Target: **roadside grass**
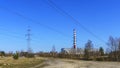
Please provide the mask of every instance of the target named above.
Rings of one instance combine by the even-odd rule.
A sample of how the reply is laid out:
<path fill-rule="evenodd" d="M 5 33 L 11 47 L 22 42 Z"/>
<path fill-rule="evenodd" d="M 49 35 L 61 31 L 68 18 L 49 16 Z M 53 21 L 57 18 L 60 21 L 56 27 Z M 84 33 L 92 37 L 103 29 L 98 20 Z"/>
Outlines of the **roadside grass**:
<path fill-rule="evenodd" d="M 70 63 L 74 63 L 76 62 L 70 59 L 61 59 L 65 62 Z"/>
<path fill-rule="evenodd" d="M 73 61 L 64 61 L 70 63 L 76 63 Z"/>
<path fill-rule="evenodd" d="M 0 68 L 25 68 L 34 67 L 36 65 L 40 64 L 46 60 L 44 59 L 39 57 L 33 58 L 29 58 L 21 57 L 17 60 L 15 60 L 11 57 L 3 57 L 5 58 L 0 58 Z"/>
<path fill-rule="evenodd" d="M 43 64 L 40 66 L 35 68 L 42 68 L 50 65 L 48 64 Z"/>

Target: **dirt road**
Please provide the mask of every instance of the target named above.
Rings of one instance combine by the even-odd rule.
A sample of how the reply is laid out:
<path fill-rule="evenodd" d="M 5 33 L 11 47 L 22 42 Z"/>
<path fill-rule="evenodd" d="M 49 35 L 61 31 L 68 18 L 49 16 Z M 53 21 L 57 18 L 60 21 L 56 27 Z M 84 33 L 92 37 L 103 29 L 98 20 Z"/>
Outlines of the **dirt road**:
<path fill-rule="evenodd" d="M 46 66 L 41 67 L 44 68 L 120 68 L 120 63 L 118 62 L 103 62 L 89 61 L 84 61 L 78 60 L 80 61 L 76 60 L 72 60 L 62 59 L 49 59 L 47 60 L 46 60 L 44 64 Z"/>

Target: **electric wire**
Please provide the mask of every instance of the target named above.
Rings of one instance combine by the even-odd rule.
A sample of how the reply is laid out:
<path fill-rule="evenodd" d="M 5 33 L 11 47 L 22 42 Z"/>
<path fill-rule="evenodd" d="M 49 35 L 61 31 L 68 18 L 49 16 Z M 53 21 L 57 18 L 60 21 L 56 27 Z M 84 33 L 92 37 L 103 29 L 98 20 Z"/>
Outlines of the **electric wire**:
<path fill-rule="evenodd" d="M 69 36 L 64 33 L 51 27 L 41 23 L 38 21 L 24 15 L 17 12 L 11 10 L 5 7 L 1 6 L 0 7 L 0 8 L 9 12 L 20 17 L 33 23 L 35 23 L 43 27 L 55 32 L 62 35 L 66 37 L 67 37 Z"/>
<path fill-rule="evenodd" d="M 40 22 L 33 19 L 22 14 L 11 10 L 5 7 L 1 6 L 0 7 L 0 8 L 11 13 L 20 17 L 33 23 L 35 23 L 41 26 L 43 26 L 43 27 L 55 32 L 65 37 L 70 38 L 72 38 L 70 36 L 58 30 L 44 24 L 40 23 Z M 81 41 L 83 41 L 82 39 Z"/>
<path fill-rule="evenodd" d="M 63 9 L 59 7 L 51 0 L 47 0 L 47 2 L 46 3 L 52 8 L 59 13 L 64 16 L 66 15 L 67 16 L 72 20 L 73 20 L 76 25 L 78 25 L 84 30 L 90 34 L 97 39 L 104 43 L 107 43 L 105 41 L 98 36 L 96 35 L 91 31 L 81 24 L 80 22 L 67 12 L 63 10 Z"/>

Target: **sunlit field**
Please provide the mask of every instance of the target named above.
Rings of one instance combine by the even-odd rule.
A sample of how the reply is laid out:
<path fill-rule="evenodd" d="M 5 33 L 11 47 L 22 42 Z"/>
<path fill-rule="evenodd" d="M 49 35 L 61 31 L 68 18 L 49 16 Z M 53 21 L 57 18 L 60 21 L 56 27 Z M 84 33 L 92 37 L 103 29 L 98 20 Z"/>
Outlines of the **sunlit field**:
<path fill-rule="evenodd" d="M 0 68 L 120 68 L 120 63 L 118 62 L 113 62 L 99 61 L 90 61 L 78 60 L 66 59 L 52 58 L 44 58 L 40 57 L 30 58 L 21 57 L 17 60 L 16 60 L 11 57 L 2 57 L 4 58 L 0 58 Z"/>
<path fill-rule="evenodd" d="M 11 57 L 3 57 L 5 58 L 0 58 L 0 68 L 31 68 L 29 67 L 33 68 L 31 67 L 35 68 L 33 67 L 35 66 L 42 63 L 45 59 L 39 57 L 35 58 L 27 58 L 21 57 L 17 60 L 15 60 Z"/>

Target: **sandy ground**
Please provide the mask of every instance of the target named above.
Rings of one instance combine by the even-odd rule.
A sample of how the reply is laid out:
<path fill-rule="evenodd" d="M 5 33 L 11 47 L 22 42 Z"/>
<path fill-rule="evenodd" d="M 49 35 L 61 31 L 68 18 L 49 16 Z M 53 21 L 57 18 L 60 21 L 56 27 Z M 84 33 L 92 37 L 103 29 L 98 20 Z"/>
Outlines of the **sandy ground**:
<path fill-rule="evenodd" d="M 50 59 L 46 60 L 44 64 L 45 64 L 47 65 L 42 68 L 120 68 L 120 63 L 118 62 L 104 62 L 90 61 L 86 61 L 78 60 L 74 60 L 60 59 Z"/>
<path fill-rule="evenodd" d="M 36 58 L 20 58 L 17 60 L 15 60 L 11 57 L 3 57 L 5 58 L 0 58 L 0 68 L 120 68 L 120 62 L 104 62 L 90 61 L 75 60 L 65 59 L 61 59 L 47 58 L 38 57 Z M 43 60 L 43 62 L 40 61 Z M 33 64 L 34 63 L 36 64 Z"/>

